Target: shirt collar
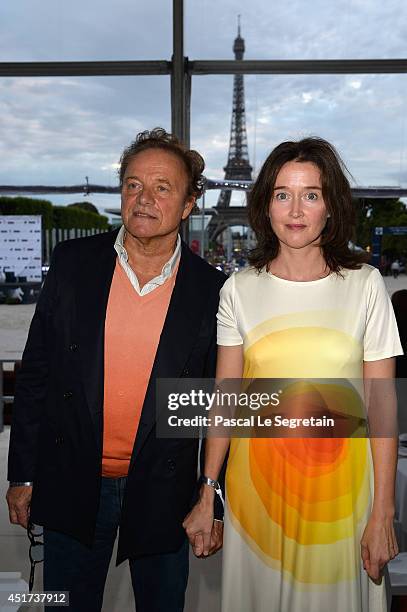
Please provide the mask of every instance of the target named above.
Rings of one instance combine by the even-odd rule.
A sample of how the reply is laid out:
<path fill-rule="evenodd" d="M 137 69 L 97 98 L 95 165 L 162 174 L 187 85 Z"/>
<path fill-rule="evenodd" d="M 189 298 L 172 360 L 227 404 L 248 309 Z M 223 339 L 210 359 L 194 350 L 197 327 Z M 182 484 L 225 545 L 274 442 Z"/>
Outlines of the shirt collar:
<path fill-rule="evenodd" d="M 178 233 L 176 245 L 174 252 L 171 257 L 164 265 L 161 272 L 161 276 L 165 279 L 169 278 L 173 273 L 178 263 L 181 251 L 181 239 Z M 124 242 L 126 231 L 123 224 L 120 229 L 115 242 L 114 247 L 119 257 L 123 261 L 128 262 L 128 255 L 127 251 L 124 246 Z"/>

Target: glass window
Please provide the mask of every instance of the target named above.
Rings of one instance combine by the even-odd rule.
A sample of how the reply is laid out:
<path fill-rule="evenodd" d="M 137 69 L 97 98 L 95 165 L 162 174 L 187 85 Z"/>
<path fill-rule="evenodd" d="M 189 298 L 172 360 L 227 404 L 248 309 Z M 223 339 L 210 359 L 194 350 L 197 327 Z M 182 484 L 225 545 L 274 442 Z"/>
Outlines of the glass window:
<path fill-rule="evenodd" d="M 257 76 L 249 75 L 244 77 L 246 120 L 250 162 L 255 172 L 259 170 L 268 153 L 280 142 L 310 135 L 318 135 L 328 140 L 337 147 L 355 180 L 355 184 L 362 186 L 407 186 L 407 140 L 406 127 L 407 105 L 407 75 L 333 75 Z M 191 142 L 204 156 L 207 166 L 206 175 L 211 178 L 223 178 L 228 155 L 232 107 L 233 76 L 195 77 L 192 90 Z M 207 205 L 215 204 L 219 192 L 208 192 Z M 238 204 L 242 197 L 239 192 L 233 204 Z"/>
<path fill-rule="evenodd" d="M 0 131 L 2 135 L 0 143 L 0 153 L 2 161 L 0 168 L 0 185 L 76 185 L 85 183 L 86 175 L 91 183 L 114 186 L 118 184 L 117 163 L 123 150 L 136 136 L 138 132 L 158 126 L 171 130 L 170 84 L 168 76 L 143 76 L 139 77 L 51 78 L 0 78 Z M 117 204 L 118 196 L 100 196 L 92 193 L 88 199 L 101 208 L 110 207 Z M 55 203 L 67 203 L 83 196 L 71 195 L 63 198 L 44 194 L 44 198 L 49 199 Z"/>
<path fill-rule="evenodd" d="M 404 0 L 394 0 L 387 2 L 380 0 L 337 0 L 330 2 L 323 0 L 313 0 L 309 3 L 302 0 L 275 0 L 271 3 L 264 0 L 255 0 L 240 5 L 230 0 L 216 3 L 212 0 L 186 0 L 186 54 L 192 59 L 233 59 L 232 45 L 237 31 L 237 13 L 242 12 L 242 33 L 246 46 L 245 59 L 292 59 L 401 58 L 406 56 L 405 18 L 406 9 Z"/>
<path fill-rule="evenodd" d="M 15 0 L 1 3 L 0 14 L 1 31 L 0 44 L 1 61 L 49 61 L 169 59 L 172 53 L 172 3 L 167 0 L 100 0 L 95 1 L 71 0 L 63 2 L 52 0 Z"/>

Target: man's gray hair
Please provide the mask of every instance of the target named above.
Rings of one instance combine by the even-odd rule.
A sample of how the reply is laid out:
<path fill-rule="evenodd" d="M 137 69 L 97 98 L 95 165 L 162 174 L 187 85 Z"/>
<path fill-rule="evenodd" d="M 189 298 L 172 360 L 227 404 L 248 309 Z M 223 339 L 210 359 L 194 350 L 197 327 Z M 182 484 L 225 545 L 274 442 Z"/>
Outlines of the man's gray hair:
<path fill-rule="evenodd" d="M 147 130 L 139 133 L 136 138 L 123 152 L 120 159 L 120 166 L 118 171 L 121 187 L 123 184 L 124 176 L 128 165 L 135 156 L 143 151 L 150 149 L 160 149 L 173 154 L 179 158 L 183 163 L 187 174 L 188 180 L 187 197 L 194 196 L 198 199 L 202 194 L 205 180 L 202 174 L 205 167 L 205 163 L 201 155 L 196 150 L 190 150 L 174 135 L 167 132 L 163 128 L 157 127 L 150 131 Z"/>

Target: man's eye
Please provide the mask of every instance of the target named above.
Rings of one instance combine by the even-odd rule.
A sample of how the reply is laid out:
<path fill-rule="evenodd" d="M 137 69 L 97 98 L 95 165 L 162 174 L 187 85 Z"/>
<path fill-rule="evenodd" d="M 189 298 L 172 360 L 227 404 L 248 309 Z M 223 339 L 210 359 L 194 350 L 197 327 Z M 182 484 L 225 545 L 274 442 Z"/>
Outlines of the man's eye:
<path fill-rule="evenodd" d="M 138 189 L 140 186 L 140 184 L 135 182 L 129 182 L 128 185 L 128 189 L 131 190 Z"/>
<path fill-rule="evenodd" d="M 309 201 L 317 201 L 318 199 L 318 194 L 314 192 L 311 192 L 306 194 L 306 199 Z"/>
<path fill-rule="evenodd" d="M 158 191 L 163 192 L 168 192 L 169 190 L 169 188 L 163 185 L 160 185 L 157 187 Z"/>

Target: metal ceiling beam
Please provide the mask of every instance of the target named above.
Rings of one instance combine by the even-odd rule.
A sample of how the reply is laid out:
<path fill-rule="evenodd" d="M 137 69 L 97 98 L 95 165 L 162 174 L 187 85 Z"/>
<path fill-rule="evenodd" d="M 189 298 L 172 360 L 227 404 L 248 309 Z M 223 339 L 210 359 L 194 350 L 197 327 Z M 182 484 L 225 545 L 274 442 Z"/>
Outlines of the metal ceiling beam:
<path fill-rule="evenodd" d="M 187 70 L 188 61 L 184 54 L 184 0 L 173 0 L 173 50 L 171 70 L 171 130 L 189 149 L 190 145 L 190 111 L 191 89 L 191 76 Z M 183 222 L 181 231 L 183 239 L 188 243 L 189 225 Z"/>
<path fill-rule="evenodd" d="M 187 70 L 188 61 L 184 54 L 184 4 L 183 0 L 173 0 L 173 49 L 171 79 L 171 90 L 172 132 L 183 142 L 189 147 L 190 137 L 190 108 L 191 86 L 191 77 Z"/>
<path fill-rule="evenodd" d="M 372 73 L 391 74 L 407 73 L 407 59 L 369 59 L 359 60 L 349 59 L 337 60 L 201 60 L 189 61 L 188 70 L 192 75 L 241 74 L 368 74 Z"/>
<path fill-rule="evenodd" d="M 175 50 L 174 61 L 155 60 L 137 61 L 85 61 L 63 62 L 0 62 L 0 77 L 50 77 L 73 76 L 123 76 L 168 75 L 173 73 L 173 80 L 180 83 L 181 88 L 185 87 L 184 82 L 186 76 L 196 75 L 243 74 L 385 74 L 400 74 L 407 73 L 407 59 L 331 60 L 200 60 L 188 61 L 183 55 L 183 46 L 178 39 L 178 30 L 180 26 L 174 23 L 174 38 L 176 30 L 178 43 Z M 178 4 L 181 0 L 174 0 L 174 4 Z"/>
<path fill-rule="evenodd" d="M 94 184 L 87 184 L 64 186 L 50 186 L 42 185 L 20 186 L 0 185 L 0 194 L 6 195 L 31 194 L 50 194 L 54 193 L 63 194 L 74 194 L 79 193 L 88 195 L 94 193 L 120 194 L 120 186 L 109 186 Z M 355 198 L 378 199 L 387 199 L 407 197 L 407 188 L 379 186 L 363 187 L 356 186 L 351 188 L 352 194 Z M 205 190 L 239 190 L 248 191 L 253 183 L 252 181 L 242 181 L 205 179 Z"/>
<path fill-rule="evenodd" d="M 85 184 L 60 186 L 40 185 L 28 185 L 24 186 L 0 185 L 0 195 L 31 195 L 60 194 L 82 194 L 87 195 L 95 193 L 108 194 L 120 194 L 120 186 L 109 186 L 85 183 Z"/>
<path fill-rule="evenodd" d="M 167 75 L 171 73 L 171 62 L 158 60 L 156 61 L 106 61 L 40 62 L 0 62 L 0 77 L 51 77 L 74 76 L 120 76 Z"/>

